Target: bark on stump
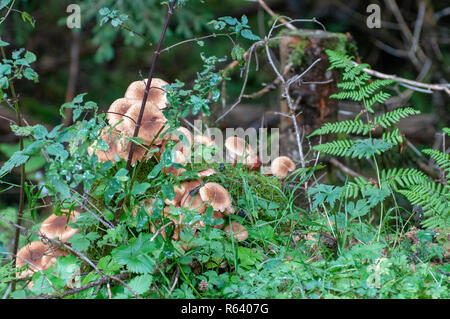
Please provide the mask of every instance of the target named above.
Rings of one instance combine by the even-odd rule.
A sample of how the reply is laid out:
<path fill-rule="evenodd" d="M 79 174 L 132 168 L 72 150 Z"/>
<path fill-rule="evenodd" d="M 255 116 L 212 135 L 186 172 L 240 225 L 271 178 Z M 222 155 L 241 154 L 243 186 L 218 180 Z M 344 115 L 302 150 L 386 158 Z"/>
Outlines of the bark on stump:
<path fill-rule="evenodd" d="M 328 121 L 335 121 L 338 103 L 336 99 L 330 99 L 329 96 L 337 92 L 337 81 L 340 75 L 334 70 L 328 72 L 329 63 L 325 50 L 330 49 L 338 52 L 350 54 L 356 53 L 356 48 L 349 34 L 335 33 L 316 30 L 301 29 L 297 31 L 284 32 L 285 37 L 280 40 L 280 69 L 284 70 L 287 64 L 292 63 L 293 65 L 285 79 L 304 72 L 315 60 L 322 59 L 310 69 L 300 81 L 306 83 L 293 83 L 290 88 L 290 94 L 296 106 L 295 113 L 302 112 L 296 119 L 305 137 L 303 144 L 304 148 L 303 152 L 307 153 L 309 149 L 306 139 L 308 135 Z M 295 161 L 300 161 L 298 147 L 291 118 L 282 116 L 280 120 L 280 154 L 289 156 Z M 292 114 L 285 97 L 280 102 L 281 113 Z M 320 138 L 316 137 L 310 140 L 312 145 L 317 144 Z M 330 81 L 323 84 L 316 83 Z"/>

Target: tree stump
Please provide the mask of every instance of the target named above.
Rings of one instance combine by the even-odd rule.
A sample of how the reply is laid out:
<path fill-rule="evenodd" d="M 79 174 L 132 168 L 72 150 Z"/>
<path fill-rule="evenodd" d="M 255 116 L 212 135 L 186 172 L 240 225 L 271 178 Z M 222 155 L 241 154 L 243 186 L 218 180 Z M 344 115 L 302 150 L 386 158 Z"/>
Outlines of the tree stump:
<path fill-rule="evenodd" d="M 316 60 L 321 59 L 304 76 L 299 83 L 292 84 L 289 92 L 294 103 L 296 110 L 290 110 L 282 87 L 280 106 L 281 112 L 287 114 L 302 112 L 297 118 L 297 122 L 305 137 L 328 121 L 336 119 L 338 101 L 328 97 L 337 92 L 337 82 L 340 75 L 334 70 L 327 70 L 329 66 L 328 57 L 325 52 L 328 49 L 352 55 L 356 51 L 356 47 L 349 34 L 335 33 L 316 30 L 299 29 L 301 30 L 283 32 L 283 37 L 280 41 L 280 56 L 281 70 L 285 70 L 286 66 L 291 63 L 291 67 L 286 78 L 290 78 L 307 70 Z M 280 120 L 280 154 L 289 156 L 296 161 L 300 160 L 292 119 L 282 116 Z M 310 141 L 313 145 L 317 143 L 319 138 L 315 137 Z M 305 148 L 304 153 L 309 150 Z"/>

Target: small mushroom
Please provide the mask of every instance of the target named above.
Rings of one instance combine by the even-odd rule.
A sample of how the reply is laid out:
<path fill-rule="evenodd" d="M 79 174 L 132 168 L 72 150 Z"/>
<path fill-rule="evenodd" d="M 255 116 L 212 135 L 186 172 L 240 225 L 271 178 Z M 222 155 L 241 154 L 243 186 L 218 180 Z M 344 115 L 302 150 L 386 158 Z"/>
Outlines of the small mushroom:
<path fill-rule="evenodd" d="M 252 170 L 257 170 L 261 166 L 261 162 L 258 155 L 246 141 L 242 138 L 236 136 L 232 136 L 227 138 L 225 142 L 225 147 L 227 150 L 227 157 L 232 161 L 234 166 L 237 162 L 242 162 L 245 166 Z"/>
<path fill-rule="evenodd" d="M 231 206 L 231 199 L 229 194 L 227 190 L 219 184 L 210 182 L 201 187 L 199 192 L 202 200 L 212 206 L 214 210 L 218 211 L 223 212 Z"/>
<path fill-rule="evenodd" d="M 236 222 L 232 222 L 230 228 L 230 225 L 226 227 L 225 227 L 224 231 L 230 235 L 232 233 L 233 233 L 233 237 L 238 241 L 243 241 L 247 239 L 248 237 L 248 232 L 244 226 Z"/>
<path fill-rule="evenodd" d="M 152 102 L 160 109 L 165 108 L 167 104 L 167 100 L 165 91 L 162 87 L 169 84 L 167 82 L 161 79 L 157 78 L 153 78 L 150 85 L 150 88 L 147 100 Z M 131 83 L 127 89 L 125 94 L 125 98 L 133 100 L 138 100 L 142 101 L 143 97 L 144 97 L 147 80 L 141 81 L 135 81 Z"/>
<path fill-rule="evenodd" d="M 285 177 L 296 169 L 296 165 L 295 164 L 289 157 L 285 156 L 280 156 L 273 160 L 271 166 L 271 171 L 274 176 L 280 177 L 284 178 Z"/>
<path fill-rule="evenodd" d="M 217 174 L 216 173 L 216 171 L 212 168 L 208 168 L 210 169 L 206 169 L 198 172 L 197 174 L 200 178 L 207 177 L 213 175 Z"/>
<path fill-rule="evenodd" d="M 216 146 L 216 144 L 214 140 L 208 136 L 199 134 L 196 134 L 194 137 L 194 139 L 195 143 L 206 146 Z"/>
<path fill-rule="evenodd" d="M 201 214 L 205 212 L 207 207 L 206 207 L 204 202 L 201 198 L 201 197 L 198 193 L 191 196 L 189 192 L 187 192 L 183 198 L 182 201 L 182 206 L 183 208 L 187 208 L 190 210 L 194 210 Z"/>
<path fill-rule="evenodd" d="M 34 241 L 26 245 L 19 250 L 16 257 L 16 267 L 19 268 L 23 267 L 24 265 L 28 265 L 28 269 L 16 274 L 16 277 L 21 278 L 25 278 L 33 275 L 37 271 L 41 271 L 46 270 L 56 263 L 57 258 L 60 256 L 67 256 L 68 253 L 60 249 L 55 248 L 47 245 L 40 241 Z M 30 282 L 28 286 L 31 290 L 34 283 Z"/>
<path fill-rule="evenodd" d="M 72 228 L 66 224 L 79 216 L 79 212 L 74 211 L 68 216 L 64 214 L 59 216 L 52 214 L 46 219 L 42 223 L 38 232 L 51 239 L 56 239 L 60 241 L 65 243 L 69 241 L 72 236 L 80 232 L 80 229 L 76 228 Z M 68 212 L 67 210 L 63 210 L 63 212 Z"/>
<path fill-rule="evenodd" d="M 181 201 L 181 207 L 185 208 L 189 208 L 191 210 L 195 210 L 200 214 L 205 212 L 207 208 L 198 191 L 201 190 L 202 181 L 198 180 L 193 181 L 181 184 L 185 186 L 185 193 Z"/>

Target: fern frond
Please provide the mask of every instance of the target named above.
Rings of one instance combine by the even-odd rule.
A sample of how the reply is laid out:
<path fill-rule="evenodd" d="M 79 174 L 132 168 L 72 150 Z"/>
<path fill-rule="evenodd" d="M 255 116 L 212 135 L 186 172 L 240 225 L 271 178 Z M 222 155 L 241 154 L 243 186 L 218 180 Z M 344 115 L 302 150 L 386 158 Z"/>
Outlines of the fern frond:
<path fill-rule="evenodd" d="M 383 182 L 388 182 L 394 189 L 398 190 L 399 187 L 404 188 L 408 188 L 420 184 L 424 184 L 428 183 L 428 179 L 426 174 L 422 172 L 415 169 L 409 168 L 403 169 L 405 168 L 393 168 L 395 169 L 383 170 L 381 172 L 381 178 Z"/>
<path fill-rule="evenodd" d="M 368 138 L 370 139 L 359 140 L 355 141 L 353 146 L 352 146 L 345 155 L 350 156 L 355 159 L 356 157 L 360 159 L 364 157 L 366 159 L 370 158 L 375 155 L 378 155 L 388 150 L 394 146 L 394 145 L 390 143 L 380 139 L 374 139 Z"/>
<path fill-rule="evenodd" d="M 423 209 L 425 217 L 428 217 L 422 223 L 424 227 L 431 228 L 439 227 L 443 226 L 446 227 L 450 226 L 450 193 L 448 185 L 444 186 L 441 184 L 429 182 L 425 184 L 412 186 L 407 190 L 402 190 L 398 191 L 403 195 L 414 205 L 418 205 Z"/>
<path fill-rule="evenodd" d="M 422 152 L 427 155 L 434 159 L 439 166 L 443 170 L 447 173 L 446 177 L 450 179 L 450 154 L 446 153 L 433 149 L 426 149 L 422 151 Z"/>
<path fill-rule="evenodd" d="M 313 132 L 310 136 L 321 135 L 333 133 L 335 134 L 340 133 L 366 135 L 370 132 L 371 126 L 367 124 L 363 123 L 363 121 L 359 120 L 346 120 L 339 122 L 331 123 L 327 123 L 318 129 Z"/>
<path fill-rule="evenodd" d="M 354 199 L 361 195 L 365 192 L 369 190 L 373 185 L 365 179 L 361 177 L 356 177 L 353 182 L 349 182 L 346 186 L 345 191 L 346 197 Z"/>
<path fill-rule="evenodd" d="M 405 118 L 409 116 L 414 115 L 420 114 L 420 111 L 414 109 L 409 107 L 405 108 L 400 108 L 390 112 L 388 112 L 380 116 L 378 116 L 373 119 L 373 124 L 375 125 L 379 125 L 384 128 L 390 127 L 392 125 L 397 123 L 403 118 Z"/>
<path fill-rule="evenodd" d="M 394 145 L 397 145 L 404 142 L 404 138 L 403 137 L 400 133 L 398 128 L 394 128 L 392 131 L 383 133 L 381 138 L 385 141 L 390 143 Z"/>
<path fill-rule="evenodd" d="M 328 154 L 338 156 L 345 156 L 351 147 L 353 147 L 354 143 L 353 141 L 349 140 L 339 140 L 331 142 L 317 145 L 316 144 L 313 148 L 314 150 Z"/>

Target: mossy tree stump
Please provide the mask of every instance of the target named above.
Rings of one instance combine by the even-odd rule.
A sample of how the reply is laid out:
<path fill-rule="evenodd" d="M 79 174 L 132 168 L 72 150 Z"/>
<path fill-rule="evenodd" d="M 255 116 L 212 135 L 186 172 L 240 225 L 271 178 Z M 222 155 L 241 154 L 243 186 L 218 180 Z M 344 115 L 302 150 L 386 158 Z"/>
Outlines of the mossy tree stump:
<path fill-rule="evenodd" d="M 295 103 L 295 113 L 301 112 L 297 119 L 300 128 L 305 131 L 305 137 L 326 122 L 336 118 L 337 110 L 337 100 L 328 97 L 337 92 L 337 82 L 340 76 L 335 70 L 329 71 L 328 55 L 324 52 L 328 49 L 352 55 L 357 50 L 349 34 L 336 33 L 314 30 L 298 29 L 300 30 L 284 32 L 283 37 L 280 41 L 280 56 L 281 70 L 285 70 L 288 64 L 293 64 L 285 78 L 290 78 L 307 70 L 316 60 L 321 59 L 304 76 L 299 83 L 292 84 L 289 91 L 292 99 Z M 281 116 L 280 121 L 280 154 L 291 156 L 294 160 L 299 161 L 298 147 L 291 118 Z M 287 114 L 291 113 L 286 99 L 284 96 L 280 102 L 280 111 Z M 313 138 L 312 144 L 319 142 Z"/>

